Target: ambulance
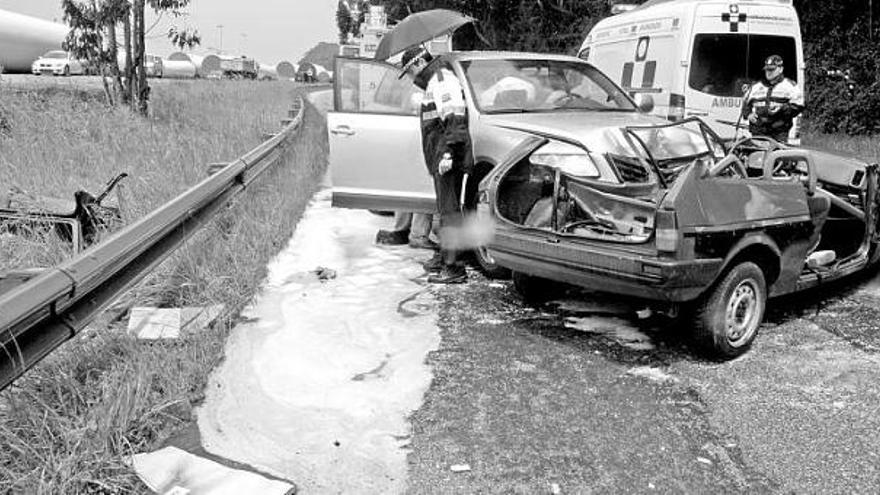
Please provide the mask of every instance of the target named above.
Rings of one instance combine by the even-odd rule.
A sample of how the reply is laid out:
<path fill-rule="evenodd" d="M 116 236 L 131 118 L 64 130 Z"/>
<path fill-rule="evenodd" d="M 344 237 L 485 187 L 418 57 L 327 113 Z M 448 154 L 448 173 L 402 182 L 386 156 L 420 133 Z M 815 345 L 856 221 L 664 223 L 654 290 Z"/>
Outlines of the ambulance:
<path fill-rule="evenodd" d="M 803 91 L 805 75 L 802 40 L 798 17 L 791 0 L 650 0 L 639 6 L 615 6 L 615 11 L 623 12 L 602 20 L 589 32 L 578 53 L 579 57 L 596 66 L 633 95 L 651 94 L 655 106 L 652 112 L 673 121 L 692 116 L 702 117 L 721 137 L 731 139 L 744 134 L 747 123 L 739 117 L 743 98 L 750 85 L 762 77 L 763 62 L 771 54 L 781 55 L 785 63 L 784 74 Z M 799 124 L 796 120 L 788 141 L 797 144 Z"/>

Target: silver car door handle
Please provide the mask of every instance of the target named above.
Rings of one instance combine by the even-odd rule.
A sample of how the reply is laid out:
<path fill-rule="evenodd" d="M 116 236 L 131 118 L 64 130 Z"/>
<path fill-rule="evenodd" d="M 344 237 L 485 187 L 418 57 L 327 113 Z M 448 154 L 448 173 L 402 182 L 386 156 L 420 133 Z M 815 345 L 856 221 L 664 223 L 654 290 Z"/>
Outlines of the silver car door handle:
<path fill-rule="evenodd" d="M 344 135 L 350 136 L 355 134 L 355 130 L 354 132 L 349 126 L 341 125 L 342 126 L 338 126 L 331 130 L 332 135 L 333 134 Z"/>

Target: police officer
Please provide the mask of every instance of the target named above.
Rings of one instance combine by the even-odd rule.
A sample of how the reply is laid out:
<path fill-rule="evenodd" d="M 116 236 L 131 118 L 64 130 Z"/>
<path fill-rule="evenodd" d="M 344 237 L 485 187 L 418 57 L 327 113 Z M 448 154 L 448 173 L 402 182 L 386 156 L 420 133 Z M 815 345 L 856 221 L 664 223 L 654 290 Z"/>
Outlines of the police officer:
<path fill-rule="evenodd" d="M 463 283 L 468 279 L 461 255 L 461 247 L 455 241 L 456 233 L 462 226 L 464 219 L 463 205 L 461 200 L 464 176 L 472 172 L 473 163 L 463 87 L 452 69 L 440 59 L 433 59 L 425 49 L 415 48 L 405 52 L 402 61 L 406 70 L 414 75 L 414 83 L 425 91 L 420 106 L 420 116 L 423 154 L 428 171 L 433 179 L 440 221 L 440 271 L 427 277 L 430 283 Z"/>
<path fill-rule="evenodd" d="M 789 131 L 793 125 L 793 119 L 804 110 L 804 98 L 801 91 L 794 82 L 784 76 L 783 58 L 778 55 L 771 55 L 764 60 L 764 78 L 760 81 L 751 86 L 743 101 L 742 117 L 748 120 L 750 133 L 755 136 L 766 136 L 782 143 L 786 143 Z"/>

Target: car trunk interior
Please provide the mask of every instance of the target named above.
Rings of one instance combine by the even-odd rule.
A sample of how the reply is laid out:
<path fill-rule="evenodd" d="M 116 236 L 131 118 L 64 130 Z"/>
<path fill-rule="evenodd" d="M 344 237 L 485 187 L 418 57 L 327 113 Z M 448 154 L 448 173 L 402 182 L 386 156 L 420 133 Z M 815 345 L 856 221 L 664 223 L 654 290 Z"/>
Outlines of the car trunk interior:
<path fill-rule="evenodd" d="M 497 205 L 500 216 L 518 225 L 589 239 L 630 244 L 646 243 L 653 233 L 655 212 L 659 202 L 656 185 L 639 183 L 621 186 L 611 184 L 605 185 L 568 174 L 556 168 L 534 164 L 526 158 L 510 169 L 497 188 Z"/>

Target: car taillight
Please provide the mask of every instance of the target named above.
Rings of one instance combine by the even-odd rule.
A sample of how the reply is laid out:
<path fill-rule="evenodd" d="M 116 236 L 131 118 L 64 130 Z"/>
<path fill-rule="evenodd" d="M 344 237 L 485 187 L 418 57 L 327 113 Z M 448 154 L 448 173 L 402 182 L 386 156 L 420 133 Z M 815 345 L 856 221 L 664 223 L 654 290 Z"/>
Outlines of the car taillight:
<path fill-rule="evenodd" d="M 668 114 L 667 115 L 667 119 L 674 122 L 674 121 L 683 120 L 685 112 L 685 97 L 686 96 L 674 93 L 670 93 Z"/>
<path fill-rule="evenodd" d="M 655 216 L 655 235 L 656 247 L 658 251 L 669 252 L 673 252 L 677 251 L 679 244 L 679 232 L 677 224 L 677 219 L 675 211 L 670 209 L 659 209 Z"/>

